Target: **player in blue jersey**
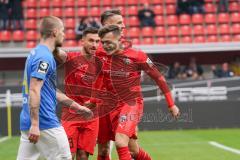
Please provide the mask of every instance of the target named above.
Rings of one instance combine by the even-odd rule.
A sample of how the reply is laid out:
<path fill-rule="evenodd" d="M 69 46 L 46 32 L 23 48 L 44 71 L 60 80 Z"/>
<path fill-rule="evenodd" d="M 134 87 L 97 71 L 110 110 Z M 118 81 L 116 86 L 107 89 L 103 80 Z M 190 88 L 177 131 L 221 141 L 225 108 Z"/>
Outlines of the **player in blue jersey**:
<path fill-rule="evenodd" d="M 44 17 L 40 26 L 41 41 L 30 53 L 27 58 L 25 66 L 23 85 L 23 106 L 20 117 L 20 123 L 21 137 L 17 160 L 24 160 L 26 159 L 37 160 L 40 155 L 49 160 L 71 160 L 71 154 L 67 137 L 65 132 L 56 115 L 56 110 L 57 100 L 65 105 L 82 113 L 86 113 L 85 116 L 91 116 L 92 112 L 87 108 L 78 104 L 70 99 L 64 94 L 56 90 L 56 63 L 52 53 L 55 48 L 62 45 L 64 38 L 64 27 L 62 21 L 58 18 L 53 16 Z"/>

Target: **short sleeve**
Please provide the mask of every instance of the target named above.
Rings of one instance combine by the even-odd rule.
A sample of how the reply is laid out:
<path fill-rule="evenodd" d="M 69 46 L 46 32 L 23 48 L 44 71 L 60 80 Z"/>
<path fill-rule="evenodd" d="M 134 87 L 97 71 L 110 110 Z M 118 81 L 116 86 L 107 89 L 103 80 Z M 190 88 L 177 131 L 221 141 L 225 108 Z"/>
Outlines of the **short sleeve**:
<path fill-rule="evenodd" d="M 153 66 L 153 62 L 152 61 L 147 55 L 147 54 L 141 51 L 138 51 L 138 57 L 137 55 L 138 61 L 140 64 L 148 64 L 150 67 Z"/>
<path fill-rule="evenodd" d="M 50 71 L 50 69 L 52 66 L 51 60 L 52 61 L 50 56 L 46 55 L 47 56 L 38 57 L 37 59 L 37 57 L 33 59 L 31 66 L 31 77 L 37 78 L 43 80 L 45 80 L 47 75 Z"/>

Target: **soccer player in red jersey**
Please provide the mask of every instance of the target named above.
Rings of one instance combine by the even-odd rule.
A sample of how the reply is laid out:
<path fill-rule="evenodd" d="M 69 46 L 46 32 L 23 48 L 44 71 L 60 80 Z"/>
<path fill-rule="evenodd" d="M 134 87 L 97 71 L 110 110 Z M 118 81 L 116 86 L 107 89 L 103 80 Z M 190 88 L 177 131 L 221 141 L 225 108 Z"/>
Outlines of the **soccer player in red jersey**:
<path fill-rule="evenodd" d="M 137 124 L 138 124 L 143 113 L 143 100 L 141 92 L 140 80 L 141 76 L 141 70 L 145 71 L 156 83 L 164 94 L 170 111 L 176 119 L 179 115 L 179 109 L 175 104 L 172 98 L 171 93 L 164 77 L 158 70 L 157 68 L 144 52 L 136 50 L 129 48 L 126 49 L 122 48 L 121 34 L 121 30 L 118 26 L 114 25 L 108 25 L 99 30 L 99 35 L 104 49 L 109 56 L 106 56 L 105 65 L 103 72 L 105 72 L 104 80 L 107 85 L 107 90 L 117 95 L 118 99 L 117 100 L 118 102 L 115 109 L 109 114 L 109 120 L 111 125 L 112 133 L 111 133 L 114 138 L 118 154 L 120 160 L 130 160 L 133 158 L 136 160 L 150 160 L 151 158 L 145 151 L 139 148 L 136 139 L 137 139 L 136 130 Z M 129 149 L 131 149 L 131 155 Z M 130 139 L 132 140 L 130 143 Z"/>
<path fill-rule="evenodd" d="M 93 88 L 98 86 L 101 84 L 97 84 L 97 80 L 98 74 L 101 70 L 102 64 L 95 56 L 95 53 L 98 47 L 100 40 L 98 33 L 98 29 L 94 28 L 87 28 L 83 33 L 82 43 L 82 47 L 80 52 L 70 52 L 58 51 L 58 58 L 64 64 L 65 74 L 65 90 L 66 94 L 73 99 L 78 103 L 89 107 L 94 113 L 94 117 L 90 120 L 86 121 L 82 117 L 65 107 L 63 107 L 61 121 L 64 128 L 67 134 L 68 138 L 73 159 L 74 159 L 75 155 L 77 159 L 86 160 L 88 159 L 89 155 L 94 153 L 94 149 L 98 133 L 99 121 L 97 113 L 97 108 L 93 101 L 94 98 L 92 94 L 93 92 Z"/>

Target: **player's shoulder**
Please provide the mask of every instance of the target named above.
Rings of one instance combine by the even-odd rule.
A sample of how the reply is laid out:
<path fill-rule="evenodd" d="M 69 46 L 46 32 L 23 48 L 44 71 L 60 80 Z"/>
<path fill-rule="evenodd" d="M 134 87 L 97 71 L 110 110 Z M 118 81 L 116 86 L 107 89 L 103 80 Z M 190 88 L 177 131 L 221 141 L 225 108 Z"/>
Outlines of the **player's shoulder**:
<path fill-rule="evenodd" d="M 141 50 L 133 48 L 128 48 L 130 49 L 127 49 L 125 53 L 129 58 L 133 58 L 137 60 L 141 60 L 141 59 L 146 57 L 146 53 Z"/>
<path fill-rule="evenodd" d="M 81 52 L 79 51 L 69 51 L 65 52 L 67 53 L 67 59 L 70 59 L 75 58 L 81 56 Z"/>
<path fill-rule="evenodd" d="M 38 45 L 38 46 L 30 51 L 30 55 L 33 59 L 34 61 L 43 60 L 48 61 L 52 61 L 54 59 L 52 54 L 49 49 L 45 46 L 41 45 Z"/>

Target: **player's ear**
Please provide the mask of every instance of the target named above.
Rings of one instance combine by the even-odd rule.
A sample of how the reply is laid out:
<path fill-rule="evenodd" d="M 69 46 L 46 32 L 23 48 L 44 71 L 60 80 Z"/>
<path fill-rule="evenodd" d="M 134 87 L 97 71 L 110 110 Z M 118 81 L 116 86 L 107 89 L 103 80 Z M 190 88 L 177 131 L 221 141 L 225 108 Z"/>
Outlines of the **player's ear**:
<path fill-rule="evenodd" d="M 52 32 L 53 36 L 53 37 L 57 37 L 58 31 L 56 28 L 52 30 L 54 31 Z"/>

